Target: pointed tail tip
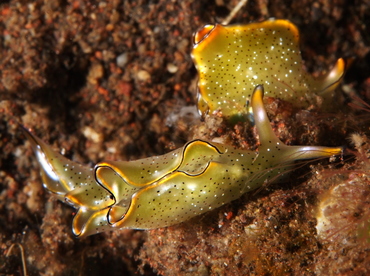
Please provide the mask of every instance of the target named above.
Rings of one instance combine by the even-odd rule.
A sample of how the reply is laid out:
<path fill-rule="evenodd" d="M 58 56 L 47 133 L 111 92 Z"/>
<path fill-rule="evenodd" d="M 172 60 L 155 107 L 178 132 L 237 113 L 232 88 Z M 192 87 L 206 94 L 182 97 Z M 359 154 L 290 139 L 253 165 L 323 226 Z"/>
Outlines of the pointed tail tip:
<path fill-rule="evenodd" d="M 348 68 L 352 63 L 354 59 L 352 58 L 339 58 L 332 69 L 325 75 L 322 77 L 321 82 L 321 89 L 320 87 L 321 93 L 323 93 L 330 92 L 335 90 L 341 82 Z"/>
<path fill-rule="evenodd" d="M 336 156 L 340 156 L 341 160 L 342 159 L 343 153 L 343 147 L 336 147 L 314 146 L 286 146 L 291 150 L 290 152 L 290 156 L 291 160 L 298 160 L 317 159 L 330 158 Z"/>
<path fill-rule="evenodd" d="M 330 148 L 327 150 L 328 154 L 332 156 L 343 155 L 344 151 L 344 148 L 342 147 L 333 147 L 335 148 Z"/>
<path fill-rule="evenodd" d="M 21 123 L 17 122 L 18 126 L 23 132 L 27 139 L 31 144 L 33 151 L 34 149 L 35 154 L 37 150 L 39 145 L 42 144 L 42 141 L 38 138 L 27 128 L 23 125 Z"/>
<path fill-rule="evenodd" d="M 341 147 L 326 147 L 318 146 L 317 148 L 320 153 L 321 153 L 322 157 L 327 157 L 343 155 L 344 148 L 340 146 Z"/>
<path fill-rule="evenodd" d="M 254 89 L 252 96 L 252 97 L 255 96 L 259 98 L 263 98 L 264 92 L 264 86 L 262 84 L 258 84 Z"/>
<path fill-rule="evenodd" d="M 254 105 L 257 106 L 257 105 L 259 106 L 263 105 L 264 88 L 263 85 L 259 84 L 254 89 L 251 98 L 252 109 Z"/>
<path fill-rule="evenodd" d="M 330 161 L 333 161 L 337 159 L 334 157 L 340 157 L 340 160 L 343 160 L 344 150 L 344 148 L 342 147 L 322 147 L 321 154 L 319 155 L 322 155 L 317 157 L 321 158 L 330 158 Z M 333 158 L 335 159 L 332 159 Z"/>

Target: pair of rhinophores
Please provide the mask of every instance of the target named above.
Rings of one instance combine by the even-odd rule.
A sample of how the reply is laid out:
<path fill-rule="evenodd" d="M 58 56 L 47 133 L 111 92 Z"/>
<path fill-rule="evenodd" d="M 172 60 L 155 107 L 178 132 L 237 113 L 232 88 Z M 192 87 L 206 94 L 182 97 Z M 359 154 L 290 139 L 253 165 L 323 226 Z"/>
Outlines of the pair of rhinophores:
<path fill-rule="evenodd" d="M 312 94 L 320 94 L 334 89 L 342 77 L 345 65 L 343 60 L 339 59 L 333 70 L 319 80 L 315 80 L 302 69 L 302 62 L 298 45 L 298 30 L 292 23 L 284 20 L 269 20 L 264 22 L 233 26 L 207 25 L 195 34 L 192 55 L 199 73 L 199 97 L 198 108 L 203 114 L 217 111 L 228 117 L 246 112 L 245 103 L 249 99 L 260 141 L 260 145 L 257 151 L 241 150 L 228 145 L 202 140 L 193 140 L 178 149 L 163 155 L 132 161 L 111 161 L 98 163 L 93 169 L 76 163 L 53 151 L 47 144 L 26 130 L 26 136 L 30 141 L 41 167 L 43 186 L 63 201 L 78 209 L 73 221 L 73 233 L 80 237 L 119 228 L 150 229 L 174 225 L 211 210 L 238 198 L 245 193 L 259 187 L 265 182 L 276 178 L 291 168 L 295 160 L 328 157 L 342 154 L 342 147 L 300 146 L 286 146 L 273 132 L 263 104 L 263 93 L 300 104 L 302 99 L 309 100 Z"/>

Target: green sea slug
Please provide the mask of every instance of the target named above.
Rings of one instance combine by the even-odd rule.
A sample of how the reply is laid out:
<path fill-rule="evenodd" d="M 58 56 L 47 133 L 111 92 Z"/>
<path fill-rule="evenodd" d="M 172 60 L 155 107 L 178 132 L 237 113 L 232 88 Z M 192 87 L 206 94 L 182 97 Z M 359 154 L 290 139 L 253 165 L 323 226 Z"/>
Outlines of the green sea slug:
<path fill-rule="evenodd" d="M 340 57 L 331 71 L 316 80 L 304 70 L 299 45 L 299 33 L 297 27 L 287 20 L 277 20 L 271 19 L 263 22 L 240 25 L 223 26 L 218 24 L 205 26 L 194 35 L 194 46 L 192 52 L 192 56 L 199 75 L 198 88 L 198 108 L 203 115 L 217 111 L 221 111 L 224 118 L 247 113 L 247 103 L 255 86 L 263 83 L 266 96 L 279 98 L 291 102 L 300 107 L 306 107 L 316 95 L 324 97 L 336 88 L 345 73 L 346 61 Z"/>
<path fill-rule="evenodd" d="M 342 154 L 342 147 L 298 146 L 287 146 L 276 137 L 270 125 L 263 103 L 263 86 L 257 86 L 251 97 L 251 105 L 255 119 L 255 124 L 259 135 L 260 145 L 257 151 L 241 150 L 227 145 L 201 140 L 194 140 L 187 143 L 182 147 L 166 154 L 133 161 L 110 161 L 98 163 L 94 168 L 89 168 L 69 160 L 51 149 L 48 145 L 25 129 L 25 133 L 31 144 L 41 168 L 42 179 L 44 187 L 54 194 L 62 201 L 78 209 L 73 221 L 73 233 L 80 237 L 106 231 L 124 228 L 143 229 L 150 229 L 164 227 L 179 223 L 214 209 L 240 197 L 245 193 L 253 190 L 274 179 L 291 169 L 295 160 L 328 157 Z"/>

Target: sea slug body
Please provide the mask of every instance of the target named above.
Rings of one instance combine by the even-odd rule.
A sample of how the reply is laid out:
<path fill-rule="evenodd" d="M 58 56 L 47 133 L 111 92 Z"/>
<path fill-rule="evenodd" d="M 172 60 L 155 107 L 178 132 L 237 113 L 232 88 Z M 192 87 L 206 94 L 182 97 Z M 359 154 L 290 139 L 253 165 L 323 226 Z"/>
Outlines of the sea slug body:
<path fill-rule="evenodd" d="M 61 200 L 78 209 L 73 221 L 72 231 L 75 235 L 81 237 L 105 231 L 123 228 L 146 229 L 165 227 L 179 223 L 221 206 L 262 185 L 267 181 L 273 180 L 291 168 L 295 160 L 328 157 L 342 154 L 342 147 L 300 146 L 286 146 L 273 132 L 263 104 L 263 86 L 258 85 L 250 98 L 260 142 L 258 151 L 241 150 L 227 145 L 200 140 L 194 140 L 187 143 L 182 147 L 166 154 L 133 161 L 110 161 L 98 163 L 94 168 L 89 168 L 69 160 L 60 154 L 53 151 L 51 147 L 25 129 L 25 133 L 31 144 L 41 168 L 41 173 L 44 187 L 54 194 Z"/>

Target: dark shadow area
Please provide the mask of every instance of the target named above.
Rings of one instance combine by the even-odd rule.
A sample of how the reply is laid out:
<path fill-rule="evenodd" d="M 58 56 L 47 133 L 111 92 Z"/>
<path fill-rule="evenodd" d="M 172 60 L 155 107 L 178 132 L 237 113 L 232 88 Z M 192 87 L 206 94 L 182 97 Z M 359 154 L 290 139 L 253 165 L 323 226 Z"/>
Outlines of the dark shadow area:
<path fill-rule="evenodd" d="M 370 52 L 362 59 L 355 58 L 353 62 L 349 67 L 347 73 L 345 74 L 344 81 L 346 83 L 350 83 L 354 82 L 361 83 L 365 80 L 370 77 Z"/>
<path fill-rule="evenodd" d="M 28 101 L 44 107 L 49 107 L 49 119 L 56 124 L 63 126 L 68 133 L 73 133 L 76 119 L 74 115 L 77 111 L 77 107 L 81 99 L 81 95 L 78 94 L 81 88 L 85 85 L 89 62 L 86 57 L 79 58 L 74 51 L 70 48 L 67 48 L 58 55 L 51 57 L 52 61 L 54 57 L 54 60 L 46 71 L 47 84 L 43 88 L 29 92 L 29 96 Z"/>

